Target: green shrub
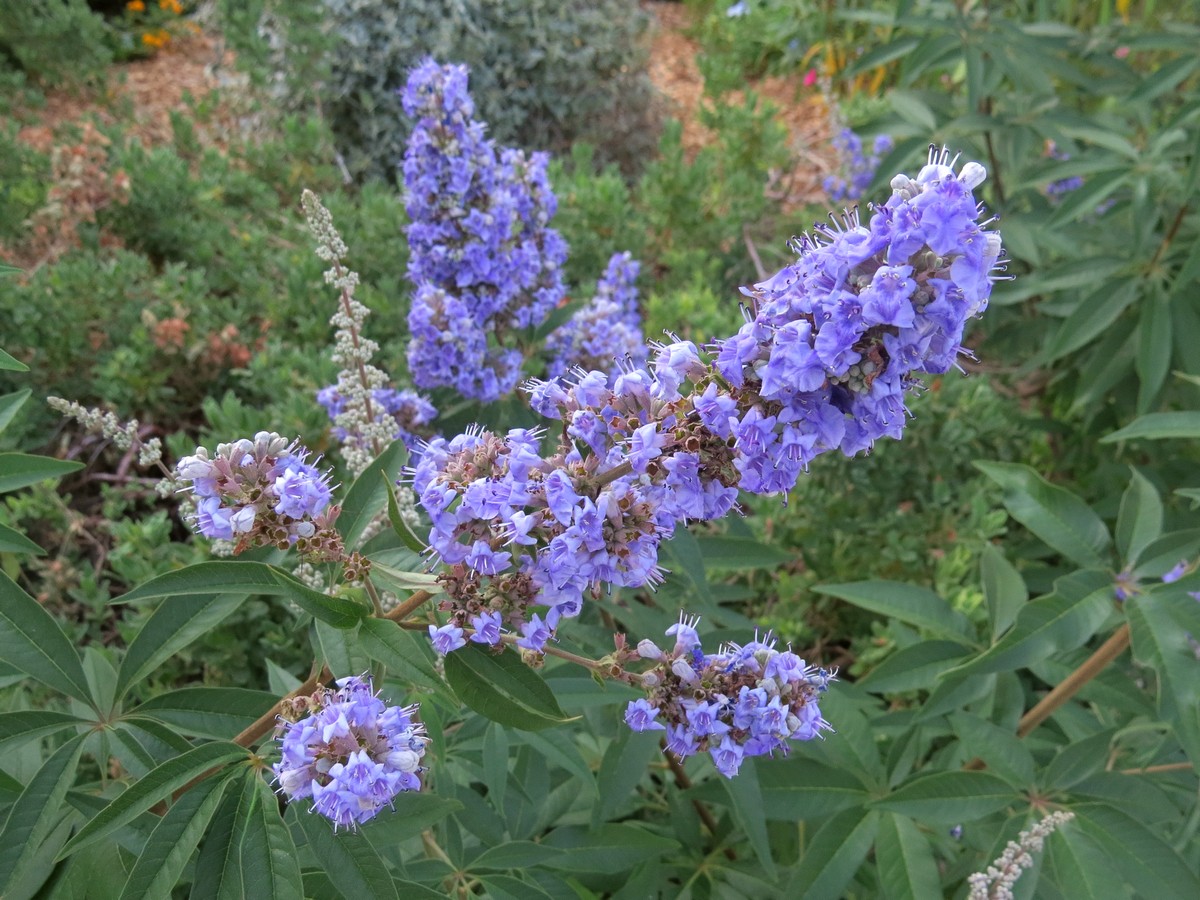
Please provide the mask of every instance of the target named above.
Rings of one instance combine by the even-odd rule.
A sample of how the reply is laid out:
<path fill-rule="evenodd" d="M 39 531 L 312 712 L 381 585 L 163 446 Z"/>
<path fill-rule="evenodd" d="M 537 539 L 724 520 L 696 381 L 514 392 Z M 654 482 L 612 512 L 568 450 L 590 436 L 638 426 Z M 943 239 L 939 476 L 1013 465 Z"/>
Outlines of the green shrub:
<path fill-rule="evenodd" d="M 102 18 L 88 7 L 86 0 L 36 0 L 36 2 L 11 2 L 0 5 L 0 61 L 23 71 L 32 78 L 47 85 L 69 82 L 77 83 L 99 75 L 112 58 L 107 46 L 108 30 Z"/>
<path fill-rule="evenodd" d="M 480 119 L 489 123 L 490 134 L 503 144 L 560 153 L 579 139 L 595 144 L 601 162 L 615 162 L 630 173 L 652 152 L 657 134 L 654 95 L 646 74 L 638 40 L 647 20 L 633 0 L 465 0 L 452 4 L 431 0 L 323 0 L 335 44 L 330 50 L 330 73 L 323 103 L 342 152 L 353 173 L 393 180 L 409 132 L 396 91 L 404 86 L 409 69 L 426 56 L 471 66 L 471 89 Z"/>

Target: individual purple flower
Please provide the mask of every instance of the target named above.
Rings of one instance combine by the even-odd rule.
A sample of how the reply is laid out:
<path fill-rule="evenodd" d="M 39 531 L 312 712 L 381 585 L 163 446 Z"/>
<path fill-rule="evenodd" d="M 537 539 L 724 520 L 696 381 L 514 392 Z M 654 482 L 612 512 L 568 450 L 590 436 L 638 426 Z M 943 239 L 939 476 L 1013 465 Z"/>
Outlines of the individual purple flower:
<path fill-rule="evenodd" d="M 550 377 L 561 377 L 575 367 L 608 372 L 616 375 L 619 361 L 630 360 L 639 363 L 645 362 L 647 352 L 642 332 L 635 280 L 639 270 L 639 265 L 628 252 L 613 254 L 593 298 L 547 338 L 546 347 L 551 356 L 547 371 Z"/>
<path fill-rule="evenodd" d="M 486 611 L 472 618 L 470 623 L 475 632 L 470 636 L 470 640 L 477 643 L 486 644 L 495 646 L 501 643 L 501 635 L 502 615 L 497 611 Z"/>
<path fill-rule="evenodd" d="M 280 790 L 292 802 L 311 798 L 313 810 L 331 820 L 336 828 L 355 828 L 373 818 L 402 791 L 419 790 L 421 763 L 428 740 L 423 727 L 412 719 L 418 706 L 400 707 L 386 705 L 372 689 L 369 677 L 340 678 L 335 689 L 321 688 L 312 696 L 295 698 L 285 704 L 279 737 L 281 760 L 272 767 Z"/>
<path fill-rule="evenodd" d="M 282 472 L 275 477 L 274 490 L 278 499 L 274 507 L 277 513 L 298 519 L 316 516 L 328 506 L 331 498 L 327 475 L 314 466 L 293 457 L 284 461 Z"/>
<path fill-rule="evenodd" d="M 516 641 L 518 647 L 538 653 L 542 652 L 551 635 L 550 627 L 535 613 L 530 620 L 521 626 L 522 637 Z"/>
<path fill-rule="evenodd" d="M 654 721 L 660 711 L 650 706 L 648 701 L 644 698 L 629 702 L 625 714 L 625 721 L 634 732 L 641 732 L 651 730 L 665 730 L 665 726 L 661 723 Z"/>
<path fill-rule="evenodd" d="M 439 654 L 444 655 L 466 646 L 466 641 L 463 636 L 464 630 L 451 622 L 441 626 L 429 625 L 428 630 L 429 636 L 434 648 Z"/>

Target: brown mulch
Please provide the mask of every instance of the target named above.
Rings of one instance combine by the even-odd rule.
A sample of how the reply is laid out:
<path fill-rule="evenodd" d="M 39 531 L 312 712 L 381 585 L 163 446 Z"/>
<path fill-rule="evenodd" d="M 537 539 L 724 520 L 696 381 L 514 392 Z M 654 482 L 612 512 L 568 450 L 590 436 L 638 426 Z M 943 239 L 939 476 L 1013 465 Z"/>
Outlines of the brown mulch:
<path fill-rule="evenodd" d="M 749 82 L 746 86 L 777 107 L 777 119 L 787 128 L 793 164 L 774 178 L 769 190 L 790 210 L 812 203 L 824 203 L 822 180 L 834 167 L 827 109 L 818 87 L 804 87 L 802 73 L 784 77 L 770 76 Z M 651 57 L 649 67 L 651 80 L 667 99 L 671 114 L 683 124 L 683 146 L 689 157 L 714 140 L 713 134 L 700 123 L 698 112 L 701 103 L 712 104 L 704 95 L 704 82 L 695 58 L 701 53 L 699 44 L 685 34 L 691 26 L 691 12 L 681 3 L 647 2 L 643 5 L 656 18 L 651 33 Z M 726 99 L 735 104 L 742 103 L 742 92 L 735 92 Z"/>
<path fill-rule="evenodd" d="M 105 87 L 85 92 L 66 89 L 47 92 L 43 108 L 18 112 L 19 118 L 30 122 L 19 131 L 18 138 L 41 152 L 49 152 L 64 125 L 80 123 L 90 118 L 102 124 L 124 123 L 126 134 L 148 147 L 170 142 L 172 138 L 171 113 L 189 113 L 188 95 L 197 102 L 213 91 L 242 86 L 242 81 L 234 75 L 233 55 L 218 38 L 203 32 L 183 32 L 152 57 L 117 64 L 111 67 Z M 236 117 L 232 109 L 225 105 L 201 136 L 202 141 L 219 145 Z M 126 109 L 132 111 L 132 120 L 123 113 Z"/>

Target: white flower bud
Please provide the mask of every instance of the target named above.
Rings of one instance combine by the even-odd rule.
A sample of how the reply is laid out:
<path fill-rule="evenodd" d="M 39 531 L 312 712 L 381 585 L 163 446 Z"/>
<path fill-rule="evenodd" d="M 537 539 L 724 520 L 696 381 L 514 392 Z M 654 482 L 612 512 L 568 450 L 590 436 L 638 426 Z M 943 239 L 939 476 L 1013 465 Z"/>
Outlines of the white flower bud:
<path fill-rule="evenodd" d="M 230 517 L 230 525 L 234 533 L 244 533 L 248 532 L 253 528 L 256 516 L 256 509 L 252 506 L 244 506 Z"/>
<path fill-rule="evenodd" d="M 972 161 L 965 164 L 959 174 L 959 181 L 969 189 L 973 189 L 983 182 L 987 176 L 986 168 L 977 162 Z"/>
<path fill-rule="evenodd" d="M 643 639 L 637 646 L 637 651 L 640 657 L 644 659 L 657 660 L 662 658 L 663 652 L 654 642 L 648 639 Z"/>
<path fill-rule="evenodd" d="M 686 684 L 690 684 L 698 681 L 698 676 L 690 664 L 684 658 L 677 658 L 672 664 L 672 672 Z"/>

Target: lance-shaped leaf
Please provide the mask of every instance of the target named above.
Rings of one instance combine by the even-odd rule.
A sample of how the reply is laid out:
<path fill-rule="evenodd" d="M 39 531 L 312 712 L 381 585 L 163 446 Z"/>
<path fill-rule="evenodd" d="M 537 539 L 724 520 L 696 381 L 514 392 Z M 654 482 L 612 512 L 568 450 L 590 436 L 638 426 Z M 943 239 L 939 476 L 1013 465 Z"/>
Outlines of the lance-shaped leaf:
<path fill-rule="evenodd" d="M 207 828 L 229 784 L 229 779 L 210 778 L 187 791 L 168 811 L 151 834 L 142 852 L 136 860 L 122 891 L 120 900 L 170 900 L 172 890 Z"/>
<path fill-rule="evenodd" d="M 183 688 L 157 695 L 136 708 L 136 713 L 164 722 L 183 733 L 203 737 L 219 739 L 231 739 L 270 709 L 278 698 L 272 693 L 241 688 L 201 687 Z"/>
<path fill-rule="evenodd" d="M 887 581 L 863 581 L 852 583 L 814 586 L 815 591 L 837 597 L 863 609 L 885 616 L 893 617 L 942 637 L 963 642 L 970 630 L 965 616 L 951 607 L 949 603 L 931 590 L 919 586 Z"/>
<path fill-rule="evenodd" d="M 428 549 L 427 543 L 421 539 L 402 515 L 397 500 L 395 488 L 391 481 L 384 476 L 384 486 L 387 492 L 387 506 L 389 522 L 394 532 L 406 547 L 416 553 L 421 554 L 425 553 Z"/>
<path fill-rule="evenodd" d="M 253 561 L 219 560 L 201 563 L 161 575 L 121 596 L 117 602 L 134 602 L 162 597 L 221 594 L 255 594 L 285 597 L 315 618 L 339 628 L 351 628 L 371 612 L 365 604 L 346 597 L 333 597 L 309 588 L 290 575 L 267 564 Z"/>
<path fill-rule="evenodd" d="M 874 843 L 878 829 L 879 813 L 858 808 L 846 810 L 830 818 L 817 830 L 808 846 L 785 892 L 786 897 L 841 897 Z"/>
<path fill-rule="evenodd" d="M 1023 524 L 1048 545 L 1082 567 L 1103 567 L 1106 553 L 1111 544 L 1111 537 L 1101 518 L 1078 496 L 1043 479 L 1036 471 L 1026 465 L 992 462 L 976 462 L 976 466 L 1003 489 L 1005 506 L 1013 517 Z"/>
<path fill-rule="evenodd" d="M 56 478 L 82 468 L 82 463 L 20 453 L 0 453 L 0 493 L 7 493 L 47 479 Z"/>
<path fill-rule="evenodd" d="M 1197 672 L 1196 656 L 1189 642 L 1190 629 L 1184 621 L 1172 614 L 1174 606 L 1195 605 L 1195 601 L 1183 590 L 1170 586 L 1133 599 L 1126 604 L 1134 655 L 1140 661 L 1153 667 L 1159 678 L 1158 707 L 1161 720 L 1170 724 L 1193 765 L 1200 767 L 1200 676 Z"/>
<path fill-rule="evenodd" d="M 207 633 L 236 610 L 246 598 L 246 594 L 210 593 L 177 597 L 161 604 L 144 624 L 130 645 L 121 663 L 116 686 L 116 700 L 122 699 L 130 688 L 195 640 Z"/>
<path fill-rule="evenodd" d="M 521 661 L 516 653 L 507 649 L 497 655 L 473 644 L 468 645 L 447 655 L 445 662 L 446 677 L 455 692 L 465 705 L 484 716 L 503 725 L 531 731 L 549 727 L 569 721 L 545 681 Z"/>
<path fill-rule="evenodd" d="M 1116 547 L 1121 560 L 1128 566 L 1135 565 L 1144 550 L 1161 535 L 1163 522 L 1163 508 L 1161 500 L 1155 487 L 1135 469 L 1131 469 L 1133 478 L 1122 497 L 1116 525 Z"/>
<path fill-rule="evenodd" d="M 278 799 L 268 785 L 257 773 L 249 772 L 242 786 L 243 798 L 233 824 L 233 844 L 237 847 L 243 898 L 270 898 L 274 900 L 304 900 L 305 895 L 295 846 L 288 828 L 280 816 Z"/>
<path fill-rule="evenodd" d="M 0 525 L 0 553 L 26 553 L 34 555 L 44 555 L 45 551 L 38 545 L 19 532 L 7 526 Z"/>
<path fill-rule="evenodd" d="M 337 527 L 347 547 L 354 548 L 370 522 L 384 510 L 388 497 L 388 486 L 400 475 L 408 456 L 406 448 L 402 441 L 398 440 L 388 446 L 358 477 L 347 493 L 337 520 Z"/>
<path fill-rule="evenodd" d="M 1187 439 L 1200 438 L 1200 411 L 1171 412 L 1149 413 L 1138 418 L 1128 425 L 1100 439 L 1100 443 L 1111 443 L 1125 440 L 1140 439 L 1149 439 L 1153 440 L 1178 438 Z"/>
<path fill-rule="evenodd" d="M 889 900 L 924 900 L 942 895 L 941 881 L 938 872 L 938 866 L 928 839 L 909 817 L 886 812 L 880 819 L 876 848 L 876 858 L 882 895 Z"/>
<path fill-rule="evenodd" d="M 335 832 L 328 820 L 293 806 L 289 808 L 288 818 L 293 819 L 301 828 L 311 850 L 337 890 L 348 900 L 371 897 L 381 900 L 399 899 L 389 868 L 364 833 L 352 831 Z"/>
<path fill-rule="evenodd" d="M 950 771 L 917 776 L 899 787 L 888 796 L 871 804 L 874 808 L 903 814 L 922 821 L 952 824 L 981 818 L 1006 806 L 1020 801 L 1020 794 L 1004 780 L 987 772 L 971 771 Z"/>
<path fill-rule="evenodd" d="M 1072 649 L 1085 643 L 1113 612 L 1112 582 L 1109 573 L 1086 570 L 1057 579 L 1053 593 L 1030 602 L 1022 608 L 1013 627 L 993 646 L 973 660 L 946 673 L 956 677 L 1010 671 L 1034 664 L 1055 652 Z"/>
<path fill-rule="evenodd" d="M 0 570 L 0 660 L 52 688 L 93 706 L 88 683 L 78 655 L 72 643 L 49 613 Z"/>
<path fill-rule="evenodd" d="M 48 710 L 20 710 L 11 712 L 0 713 L 0 750 L 8 750 L 10 743 L 17 744 L 80 726 L 94 727 L 95 723 L 67 713 Z"/>
<path fill-rule="evenodd" d="M 62 803 L 74 781 L 84 739 L 81 735 L 64 744 L 41 767 L 14 803 L 0 834 L 0 896 L 9 896 L 9 888 L 20 882 L 35 859 L 38 850 L 49 835 L 58 821 Z"/>
<path fill-rule="evenodd" d="M 248 757 L 249 750 L 228 742 L 214 742 L 201 745 L 157 767 L 114 799 L 82 828 L 65 847 L 61 855 L 65 856 L 106 836 L 135 818 L 196 777 L 214 768 Z"/>
<path fill-rule="evenodd" d="M 405 681 L 441 692 L 453 699 L 445 682 L 437 673 L 432 662 L 426 654 L 427 644 L 391 620 L 371 617 L 364 622 L 359 632 L 359 641 L 362 648 L 371 658 L 384 664 L 390 672 Z"/>
<path fill-rule="evenodd" d="M 1172 847 L 1134 818 L 1110 806 L 1087 804 L 1071 807 L 1077 817 L 1062 828 L 1077 829 L 1092 841 L 1134 889 L 1135 896 L 1167 900 L 1191 900 L 1200 895 L 1200 880 L 1195 871 Z"/>

